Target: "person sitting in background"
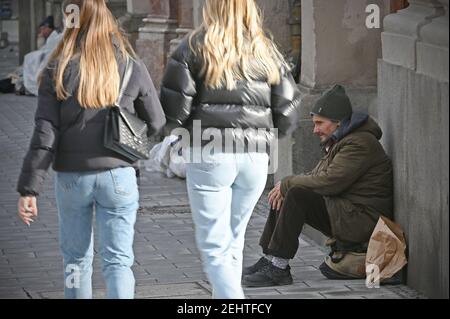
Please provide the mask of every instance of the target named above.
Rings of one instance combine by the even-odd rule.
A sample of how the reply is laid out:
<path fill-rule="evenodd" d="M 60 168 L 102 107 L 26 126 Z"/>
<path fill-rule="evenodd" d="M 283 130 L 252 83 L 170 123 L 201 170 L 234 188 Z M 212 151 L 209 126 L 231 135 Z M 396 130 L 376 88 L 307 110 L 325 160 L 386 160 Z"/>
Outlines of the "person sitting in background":
<path fill-rule="evenodd" d="M 292 284 L 293 280 L 290 271 L 289 262 L 296 254 L 299 244 L 298 239 L 304 225 L 307 224 L 335 240 L 332 253 L 319 268 L 323 275 L 330 279 L 338 279 L 365 278 L 364 250 L 380 216 L 393 217 L 393 173 L 392 164 L 379 141 L 382 136 L 382 131 L 376 122 L 366 114 L 353 111 L 351 103 L 343 87 L 338 84 L 325 92 L 315 105 L 311 113 L 314 126 L 314 134 L 319 136 L 325 155 L 309 174 L 285 177 L 269 194 L 269 202 L 272 207 L 259 243 L 265 255 L 254 265 L 244 269 L 243 285 L 250 287 L 262 287 Z M 336 264 L 348 266 L 350 275 L 345 276 L 337 271 Z M 349 252 L 363 252 L 363 258 L 354 259 Z"/>
<path fill-rule="evenodd" d="M 52 16 L 48 16 L 39 26 L 38 43 L 41 42 L 41 47 L 37 50 L 29 53 L 24 57 L 23 70 L 23 85 L 25 90 L 22 89 L 21 93 L 33 95 L 38 95 L 38 79 L 41 72 L 47 64 L 51 54 L 57 46 L 62 37 L 62 34 L 57 32 L 54 25 L 54 20 Z"/>
<path fill-rule="evenodd" d="M 49 16 L 41 22 L 39 26 L 37 45 L 39 49 L 31 52 L 25 55 L 23 65 L 19 67 L 11 73 L 4 79 L 0 80 L 0 93 L 15 93 L 19 95 L 38 95 L 38 79 L 40 74 L 47 64 L 51 54 L 57 46 L 62 37 L 62 33 L 60 33 L 55 29 L 53 16 Z"/>

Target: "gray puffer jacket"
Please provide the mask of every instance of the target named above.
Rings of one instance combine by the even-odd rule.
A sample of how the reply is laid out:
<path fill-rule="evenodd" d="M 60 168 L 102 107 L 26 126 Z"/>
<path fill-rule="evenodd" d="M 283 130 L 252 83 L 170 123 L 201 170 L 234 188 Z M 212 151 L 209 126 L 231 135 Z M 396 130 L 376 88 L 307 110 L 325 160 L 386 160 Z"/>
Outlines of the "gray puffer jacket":
<path fill-rule="evenodd" d="M 210 128 L 222 130 L 229 129 L 234 139 L 243 140 L 244 143 L 259 143 L 255 139 L 266 139 L 260 142 L 270 142 L 274 135 L 268 134 L 255 134 L 249 129 L 267 129 L 278 128 L 278 136 L 282 137 L 293 132 L 298 126 L 298 109 L 300 105 L 300 93 L 291 73 L 283 69 L 281 81 L 278 85 L 271 86 L 266 79 L 236 82 L 236 89 L 232 90 L 220 89 L 213 89 L 206 86 L 200 72 L 203 60 L 190 49 L 188 36 L 181 43 L 170 59 L 162 82 L 161 95 L 161 102 L 168 121 L 178 126 L 184 127 L 192 131 L 193 121 L 200 120 L 202 132 Z M 194 48 L 201 37 L 194 37 L 193 42 Z"/>
<path fill-rule="evenodd" d="M 82 109 L 76 98 L 79 81 L 78 75 L 79 59 L 74 58 L 69 64 L 66 70 L 64 82 L 66 89 L 71 95 L 66 101 L 59 101 L 56 96 L 53 77 L 54 73 L 54 67 L 50 66 L 44 71 L 39 90 L 38 105 L 35 117 L 35 126 L 29 149 L 24 161 L 17 188 L 18 192 L 22 195 L 38 195 L 40 187 L 43 183 L 46 173 L 52 162 L 54 171 L 71 172 L 106 170 L 120 167 L 126 167 L 134 164 L 124 157 L 103 147 L 105 118 L 108 111 L 107 107 L 99 109 Z M 149 130 L 149 136 L 158 132 L 165 126 L 165 117 L 155 88 L 146 67 L 140 60 L 133 61 L 134 67 L 132 75 L 120 105 L 131 110 L 135 109 L 136 114 L 148 124 Z M 119 64 L 119 72 L 123 78 L 126 62 L 117 57 Z"/>

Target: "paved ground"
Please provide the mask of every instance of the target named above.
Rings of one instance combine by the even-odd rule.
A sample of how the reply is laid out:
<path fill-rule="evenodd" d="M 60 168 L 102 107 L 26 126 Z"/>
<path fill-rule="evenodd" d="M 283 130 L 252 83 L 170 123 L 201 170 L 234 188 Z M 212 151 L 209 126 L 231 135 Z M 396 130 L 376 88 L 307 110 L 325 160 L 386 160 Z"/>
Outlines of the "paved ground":
<path fill-rule="evenodd" d="M 37 98 L 0 94 L 0 298 L 62 298 L 62 260 L 58 250 L 57 215 L 54 200 L 52 177 L 48 178 L 43 192 L 39 199 L 40 214 L 38 220 L 29 228 L 21 223 L 16 216 L 16 204 L 18 196 L 14 189 L 24 154 L 28 145 L 33 126 L 33 117 Z M 135 248 L 136 261 L 134 268 L 137 283 L 136 298 L 168 298 L 187 299 L 210 298 L 210 288 L 202 271 L 199 255 L 194 242 L 193 226 L 188 206 L 185 186 L 182 180 L 168 179 L 160 175 L 144 172 L 141 187 L 141 209 L 136 225 Z M 307 238 L 301 237 L 299 252 L 291 264 L 294 281 L 293 285 L 274 288 L 257 288 L 244 290 L 249 298 L 285 299 L 310 298 L 420 298 L 419 294 L 405 286 L 383 286 L 378 289 L 366 289 L 364 281 L 338 281 L 326 280 L 317 269 L 326 254 L 324 249 L 314 244 Z M 266 201 L 263 197 L 255 210 L 246 234 L 245 265 L 249 265 L 259 258 L 261 252 L 257 243 L 263 227 L 267 210 Z M 104 287 L 101 276 L 98 258 L 95 258 L 94 285 L 96 299 L 104 296 Z"/>

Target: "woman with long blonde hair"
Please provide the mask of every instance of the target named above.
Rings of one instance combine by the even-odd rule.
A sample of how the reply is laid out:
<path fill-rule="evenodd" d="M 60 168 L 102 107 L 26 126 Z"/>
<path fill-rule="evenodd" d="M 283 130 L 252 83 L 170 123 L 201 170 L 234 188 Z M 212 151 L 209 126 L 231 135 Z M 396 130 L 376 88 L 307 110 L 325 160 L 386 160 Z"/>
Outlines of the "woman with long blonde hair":
<path fill-rule="evenodd" d="M 135 111 L 136 115 L 147 123 L 150 135 L 159 131 L 165 124 L 164 114 L 156 91 L 146 68 L 136 57 L 126 38 L 122 33 L 104 0 L 66 0 L 63 5 L 66 26 L 63 37 L 42 74 L 39 91 L 34 131 L 29 150 L 24 161 L 17 188 L 20 195 L 18 210 L 19 217 L 28 225 L 37 217 L 36 197 L 39 193 L 47 171 L 51 164 L 56 172 L 55 187 L 59 221 L 60 245 L 64 260 L 65 298 L 92 298 L 93 222 L 95 213 L 96 229 L 99 233 L 99 252 L 102 262 L 102 269 L 106 284 L 107 298 L 133 298 L 135 281 L 131 267 L 134 261 L 133 248 L 134 228 L 139 197 L 134 166 L 135 162 L 104 147 L 105 119 L 110 107 L 118 103 L 123 107 Z M 123 96 L 119 100 L 119 90 L 122 86 L 126 65 L 133 66 L 129 81 L 125 88 Z"/>
<path fill-rule="evenodd" d="M 264 146 L 276 141 L 275 130 L 281 137 L 295 130 L 297 123 L 297 109 L 300 103 L 300 94 L 282 56 L 274 44 L 265 34 L 262 27 L 262 18 L 254 0 L 205 0 L 202 25 L 183 41 L 169 60 L 161 91 L 161 101 L 168 121 L 175 126 L 180 126 L 191 131 L 193 146 L 188 147 L 192 154 L 186 168 L 188 193 L 195 227 L 196 242 L 201 253 L 205 271 L 212 286 L 214 298 L 245 298 L 241 285 L 242 261 L 245 231 L 252 212 L 265 187 L 268 170 L 268 155 Z"/>

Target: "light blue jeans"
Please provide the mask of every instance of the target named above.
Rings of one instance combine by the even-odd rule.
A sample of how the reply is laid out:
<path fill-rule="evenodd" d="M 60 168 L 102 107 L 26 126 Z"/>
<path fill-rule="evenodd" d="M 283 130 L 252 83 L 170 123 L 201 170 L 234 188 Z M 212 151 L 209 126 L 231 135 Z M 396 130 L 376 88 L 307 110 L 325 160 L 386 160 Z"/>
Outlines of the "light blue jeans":
<path fill-rule="evenodd" d="M 102 271 L 106 284 L 107 292 L 106 297 L 113 299 L 119 298 L 128 299 L 134 298 L 135 279 L 131 267 L 134 262 L 133 244 L 134 234 L 134 227 L 138 206 L 139 196 L 134 168 L 129 167 L 97 172 L 57 173 L 55 182 L 56 198 L 59 216 L 60 246 L 64 258 L 65 298 L 88 299 L 92 298 L 92 264 L 94 255 L 93 246 L 93 223 L 95 210 L 96 229 L 99 233 L 99 252 L 102 262 Z"/>
<path fill-rule="evenodd" d="M 186 171 L 188 192 L 195 228 L 197 246 L 202 256 L 204 270 L 213 288 L 213 299 L 244 299 L 244 293 L 241 286 L 242 264 L 245 232 L 253 210 L 265 187 L 268 168 L 268 155 L 264 153 L 251 153 L 225 154 L 221 153 L 212 155 L 208 162 L 187 164 Z"/>

